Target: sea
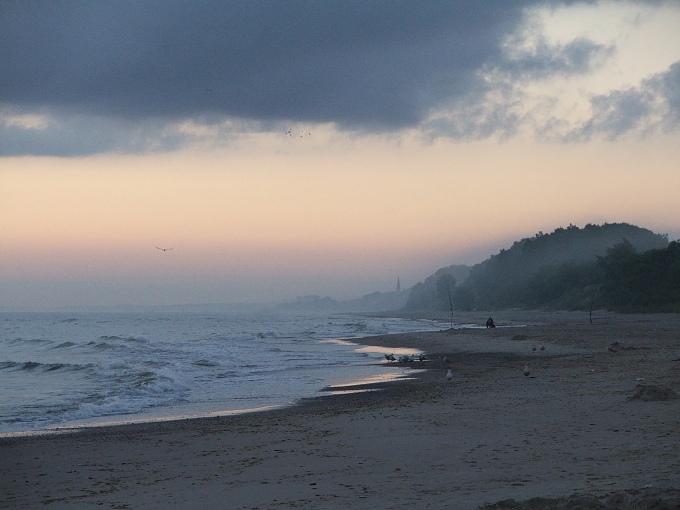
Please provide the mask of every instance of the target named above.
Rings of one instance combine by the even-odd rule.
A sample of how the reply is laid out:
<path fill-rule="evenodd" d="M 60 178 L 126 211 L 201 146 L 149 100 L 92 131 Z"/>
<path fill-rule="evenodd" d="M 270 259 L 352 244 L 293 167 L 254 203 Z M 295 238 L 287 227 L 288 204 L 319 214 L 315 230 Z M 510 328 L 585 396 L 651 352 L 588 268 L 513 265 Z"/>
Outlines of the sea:
<path fill-rule="evenodd" d="M 265 312 L 144 312 L 62 312 L 46 313 L 24 312 L 0 313 L 0 436 L 27 435 L 106 425 L 234 414 L 293 405 L 298 399 L 333 393 L 333 387 L 409 376 L 410 370 L 406 363 L 400 370 L 384 367 L 386 352 L 415 356 L 419 351 L 367 347 L 369 336 L 407 332 L 442 330 L 450 325 L 431 321 L 341 314 L 312 314 Z"/>

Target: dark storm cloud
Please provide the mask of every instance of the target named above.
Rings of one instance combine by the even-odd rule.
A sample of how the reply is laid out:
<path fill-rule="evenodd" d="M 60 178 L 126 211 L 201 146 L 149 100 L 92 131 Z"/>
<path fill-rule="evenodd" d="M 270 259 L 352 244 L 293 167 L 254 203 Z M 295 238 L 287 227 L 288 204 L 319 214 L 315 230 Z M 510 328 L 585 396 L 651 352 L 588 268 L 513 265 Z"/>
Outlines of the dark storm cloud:
<path fill-rule="evenodd" d="M 306 0 L 276 1 L 211 1 L 145 0 L 137 2 L 0 1 L 0 154 L 84 154 L 106 151 L 138 151 L 171 149 L 186 139 L 162 127 L 187 119 L 214 125 L 230 117 L 272 126 L 279 122 L 334 123 L 338 128 L 362 131 L 390 131 L 419 125 L 434 108 L 464 104 L 473 126 L 460 129 L 451 136 L 487 136 L 499 130 L 510 134 L 516 124 L 505 104 L 489 105 L 481 102 L 495 88 L 505 87 L 483 79 L 484 70 L 495 69 L 507 79 L 583 72 L 602 56 L 603 48 L 582 39 L 561 47 L 540 46 L 533 53 L 508 56 L 502 45 L 521 28 L 526 8 L 537 4 L 570 2 L 531 0 L 504 2 L 460 1 L 352 0 L 325 2 Z M 21 124 L 2 122 L 3 116 L 37 113 L 54 120 L 47 127 L 26 129 Z"/>
<path fill-rule="evenodd" d="M 501 40 L 520 22 L 524 2 L 370 1 L 314 2 L 310 1 L 192 2 L 165 1 L 118 2 L 28 2 L 3 2 L 0 20 L 0 47 L 4 48 L 0 66 L 0 100 L 17 107 L 54 106 L 83 113 L 129 117 L 181 118 L 207 113 L 258 119 L 299 119 L 391 128 L 414 124 L 424 109 L 451 95 L 464 94 L 476 84 L 472 72 L 484 62 L 496 58 Z"/>

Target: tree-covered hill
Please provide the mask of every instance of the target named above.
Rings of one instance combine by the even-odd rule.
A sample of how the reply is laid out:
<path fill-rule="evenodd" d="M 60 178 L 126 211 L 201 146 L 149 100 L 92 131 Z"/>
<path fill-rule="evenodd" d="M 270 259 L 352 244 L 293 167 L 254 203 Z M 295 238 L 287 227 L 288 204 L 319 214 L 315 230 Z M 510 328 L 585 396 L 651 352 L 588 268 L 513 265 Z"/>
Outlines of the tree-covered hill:
<path fill-rule="evenodd" d="M 626 240 L 639 253 L 654 249 L 666 248 L 668 242 L 667 237 L 639 227 L 623 223 L 618 224 L 586 225 L 583 229 L 572 225 L 566 228 L 559 228 L 549 235 L 540 232 L 533 237 L 515 242 L 510 249 L 504 250 L 472 268 L 466 286 L 474 292 L 476 308 L 504 308 L 518 306 L 540 306 L 559 299 L 558 292 L 568 286 L 572 287 L 579 281 L 584 285 L 593 276 L 588 273 L 599 256 L 606 256 L 607 249 Z"/>
<path fill-rule="evenodd" d="M 419 289 L 413 299 L 409 298 L 410 309 L 448 309 L 452 304 L 454 309 L 500 309 L 514 307 L 536 308 L 543 307 L 574 309 L 590 306 L 597 297 L 599 306 L 623 306 L 621 299 L 614 296 L 612 271 L 618 271 L 616 278 L 631 283 L 620 275 L 634 271 L 633 267 L 615 265 L 613 259 L 623 249 L 629 257 L 622 259 L 625 264 L 637 264 L 645 267 L 644 277 L 640 269 L 636 269 L 637 287 L 625 287 L 632 293 L 642 292 L 642 284 L 637 280 L 648 278 L 656 281 L 674 272 L 663 264 L 671 264 L 675 253 L 661 254 L 670 249 L 667 236 L 656 234 L 647 229 L 623 223 L 618 224 L 590 225 L 581 228 L 571 225 L 548 234 L 540 232 L 533 237 L 517 241 L 509 248 L 472 267 L 466 280 L 457 280 L 458 285 L 448 293 L 453 296 L 452 301 L 442 300 L 442 288 L 451 286 L 451 280 L 444 281 L 446 273 L 440 270 L 429 278 L 430 284 Z M 655 308 L 663 307 L 659 301 L 649 297 L 630 299 L 625 302 L 639 308 L 644 302 Z M 661 251 L 656 256 L 644 255 L 654 260 L 647 262 L 634 261 L 637 256 L 651 251 Z M 648 283 L 653 287 L 666 289 L 663 283 Z M 666 299 L 672 299 L 672 293 L 664 290 Z M 614 249 L 623 243 L 625 247 Z"/>
<path fill-rule="evenodd" d="M 606 256 L 598 259 L 598 268 L 601 272 L 601 298 L 610 308 L 621 311 L 669 311 L 680 312 L 680 242 L 672 241 L 665 249 L 651 250 L 638 254 L 630 243 L 624 242 L 609 249 Z"/>

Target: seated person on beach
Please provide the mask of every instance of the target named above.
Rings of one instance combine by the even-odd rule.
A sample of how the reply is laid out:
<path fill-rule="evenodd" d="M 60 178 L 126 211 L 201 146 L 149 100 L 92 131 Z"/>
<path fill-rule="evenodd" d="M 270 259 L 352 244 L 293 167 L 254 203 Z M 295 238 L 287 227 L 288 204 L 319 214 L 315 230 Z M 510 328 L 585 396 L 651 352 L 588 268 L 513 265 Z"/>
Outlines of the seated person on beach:
<path fill-rule="evenodd" d="M 490 316 L 486 322 L 486 327 L 489 328 L 495 328 L 495 325 L 493 320 Z"/>

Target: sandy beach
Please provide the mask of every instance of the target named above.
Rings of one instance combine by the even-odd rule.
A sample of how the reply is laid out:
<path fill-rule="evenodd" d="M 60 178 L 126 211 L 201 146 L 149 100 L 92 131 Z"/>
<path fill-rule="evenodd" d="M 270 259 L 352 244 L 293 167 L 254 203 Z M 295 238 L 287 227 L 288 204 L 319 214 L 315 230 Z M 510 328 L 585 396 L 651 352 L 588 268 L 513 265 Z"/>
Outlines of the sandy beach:
<path fill-rule="evenodd" d="M 457 509 L 589 508 L 648 509 L 680 508 L 680 346 L 680 314 L 636 315 L 595 312 L 592 325 L 587 313 L 507 311 L 493 314 L 497 329 L 457 330 L 372 337 L 364 343 L 393 348 L 414 347 L 426 352 L 425 362 L 414 361 L 412 379 L 365 388 L 381 390 L 341 394 L 306 400 L 291 408 L 241 415 L 92 429 L 56 435 L 0 439 L 0 508 L 225 509 L 328 508 L 376 509 L 452 508 Z M 454 321 L 483 324 L 489 314 L 454 315 Z M 445 379 L 449 368 L 454 378 Z M 522 374 L 526 364 L 531 375 Z"/>

